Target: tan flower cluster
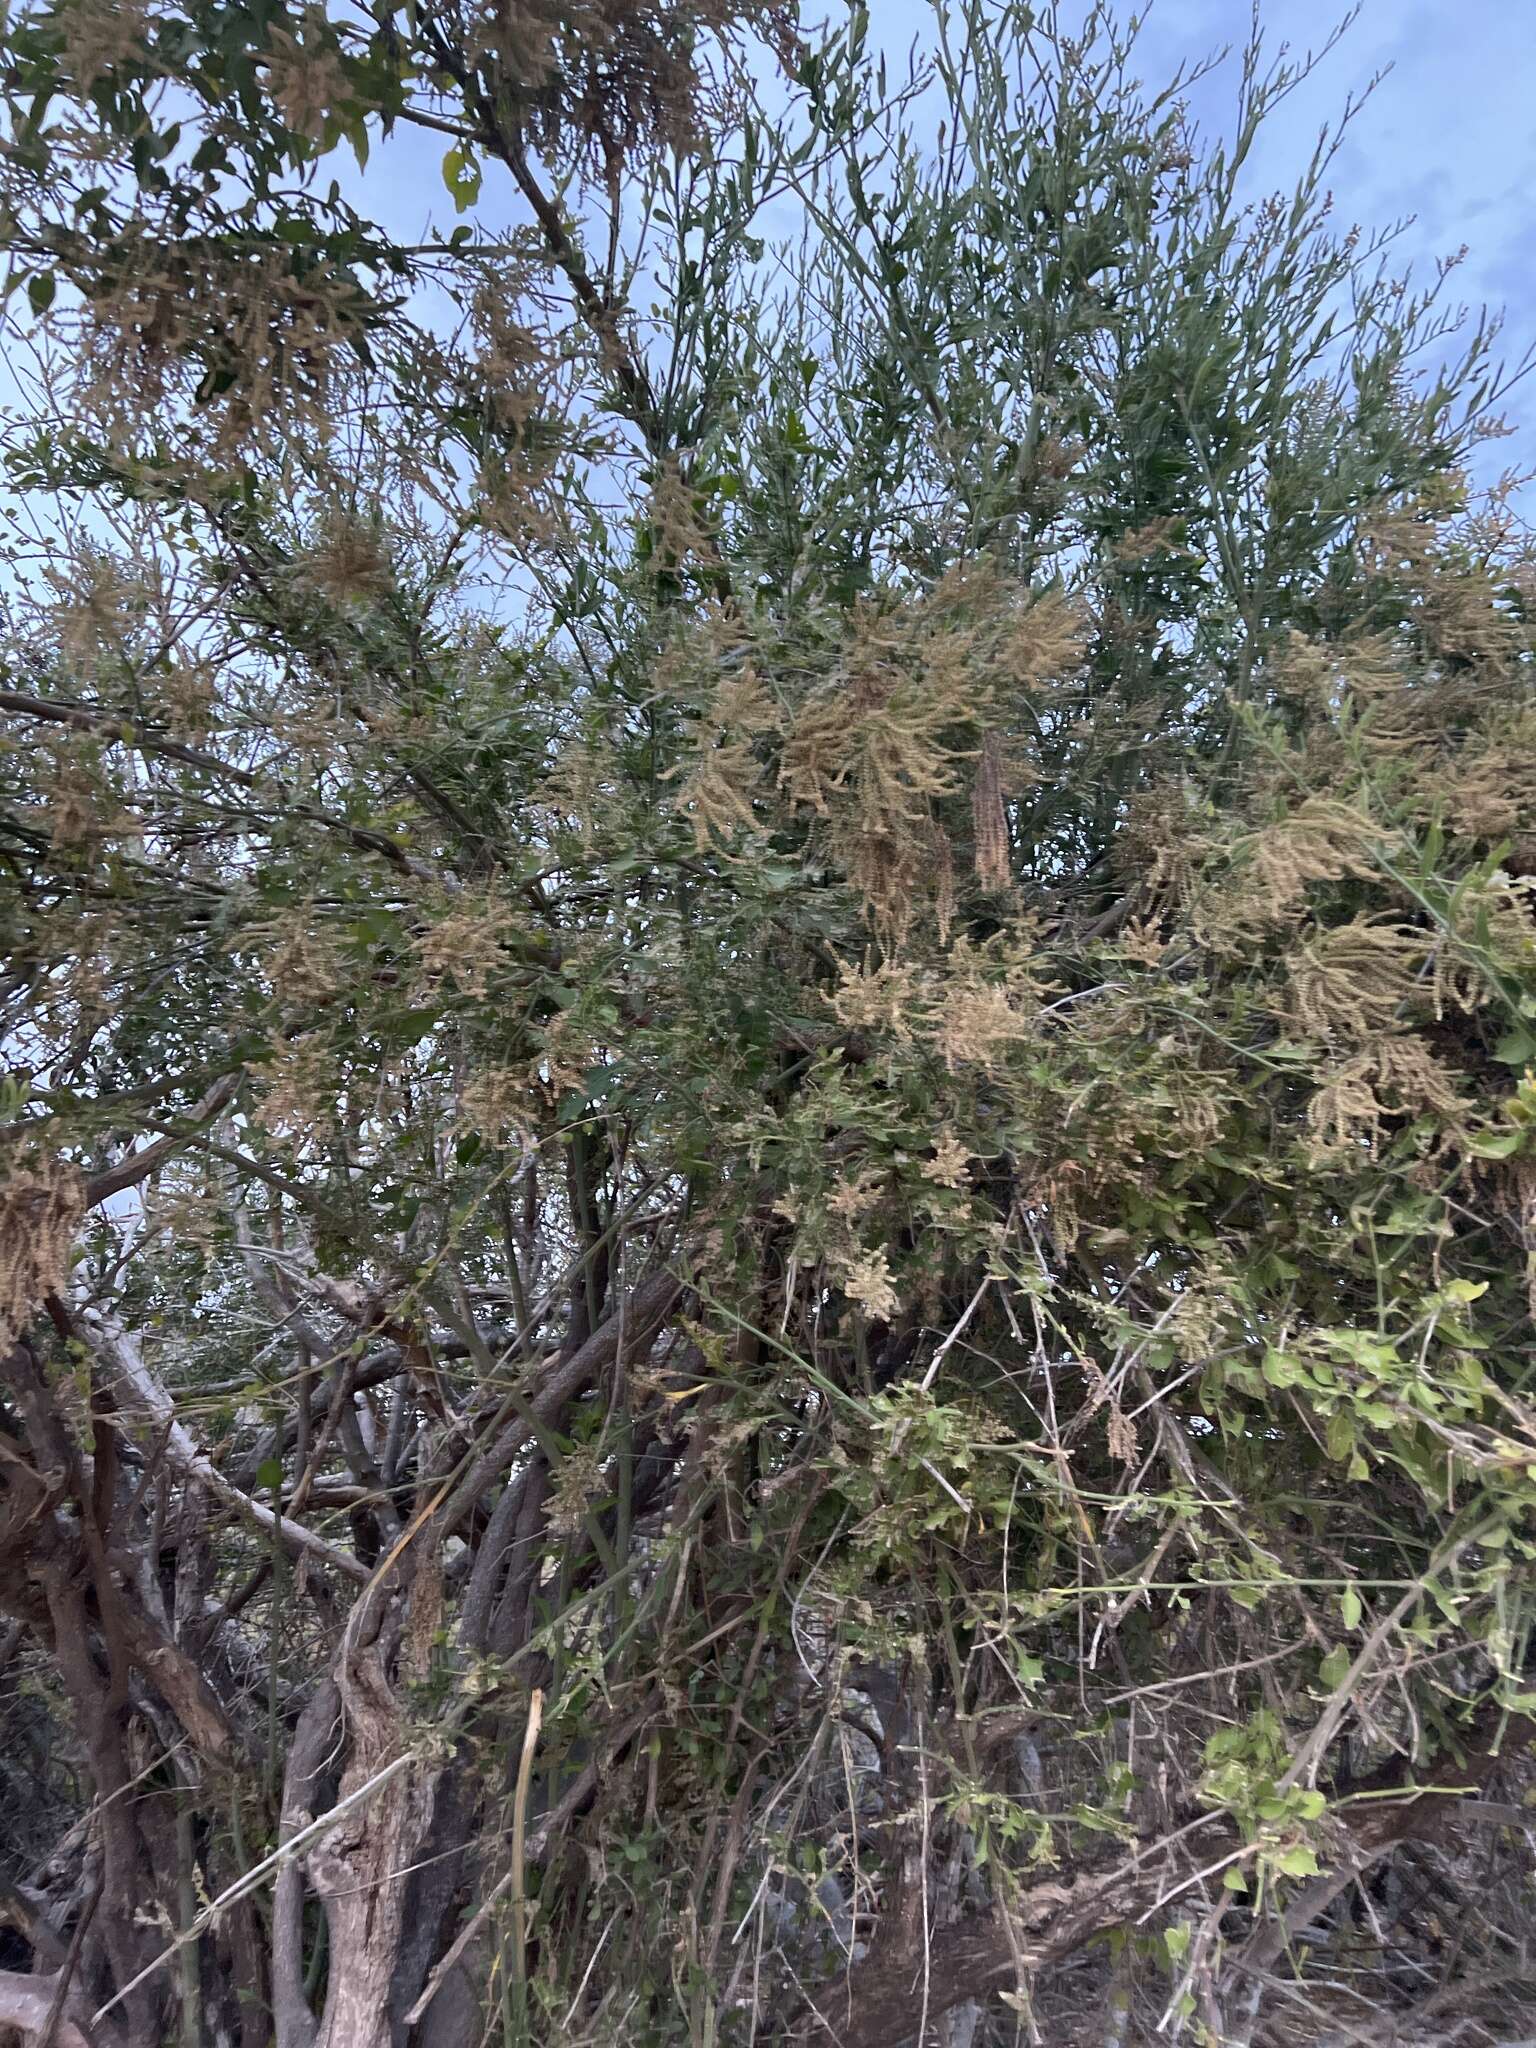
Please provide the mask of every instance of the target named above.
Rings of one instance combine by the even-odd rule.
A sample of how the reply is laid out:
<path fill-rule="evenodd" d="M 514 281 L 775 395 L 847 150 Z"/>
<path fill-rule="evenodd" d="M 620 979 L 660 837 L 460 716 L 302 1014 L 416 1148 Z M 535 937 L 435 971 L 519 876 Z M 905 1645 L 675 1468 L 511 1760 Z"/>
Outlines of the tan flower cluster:
<path fill-rule="evenodd" d="M 827 850 L 860 896 L 882 942 L 899 945 L 921 913 L 946 940 L 956 908 L 956 817 L 941 817 L 941 805 L 970 791 L 970 865 L 983 890 L 1004 893 L 1012 882 L 1009 804 L 1040 773 L 1016 727 L 1038 734 L 1036 714 L 1020 721 L 1019 699 L 1081 664 L 1084 625 L 1078 608 L 1059 592 L 1021 592 L 986 561 L 955 568 L 919 599 L 868 601 L 854 609 L 831 672 L 821 675 L 792 711 L 783 709 L 759 680 L 759 665 L 713 639 L 710 644 L 736 667 L 716 688 L 685 768 L 681 796 L 701 849 L 762 823 L 769 790 L 763 736 L 777 737 L 777 788 L 792 809 L 822 822 Z M 699 544 L 693 524 L 671 537 L 676 552 Z"/>
<path fill-rule="evenodd" d="M 470 900 L 458 899 L 446 913 L 436 918 L 416 939 L 415 950 L 425 976 L 430 980 L 446 978 L 463 994 L 478 997 L 486 995 L 494 979 L 506 971 L 508 963 L 506 945 L 517 925 L 507 906 L 489 895 Z"/>
<path fill-rule="evenodd" d="M 879 1196 L 883 1175 L 874 1171 L 866 1171 L 851 1179 L 844 1178 L 836 1184 L 826 1203 L 829 1213 L 845 1223 L 854 1224 L 874 1206 Z"/>
<path fill-rule="evenodd" d="M 602 824 L 624 800 L 625 778 L 610 741 L 600 735 L 563 746 L 545 783 L 545 793 L 554 813 L 553 824 L 575 833 L 588 852 L 599 843 Z"/>
<path fill-rule="evenodd" d="M 1204 820 L 1185 787 L 1159 786 L 1134 794 L 1129 801 L 1125 825 L 1118 839 L 1115 856 L 1117 871 L 1135 888 L 1142 903 L 1170 907 L 1184 904 L 1193 897 L 1201 869 L 1211 850 L 1211 839 Z"/>
<path fill-rule="evenodd" d="M 1348 693 L 1375 699 L 1402 686 L 1404 676 L 1403 649 L 1400 640 L 1388 633 L 1354 636 L 1342 642 L 1317 641 L 1293 629 L 1267 664 L 1267 679 L 1278 695 L 1296 701 L 1322 717 L 1332 716 Z"/>
<path fill-rule="evenodd" d="M 974 852 L 973 861 L 976 880 L 985 891 L 1000 892 L 1008 888 L 1012 880 L 1012 852 L 1009 832 L 1000 735 L 990 730 L 983 737 L 973 782 L 972 799 Z"/>
<path fill-rule="evenodd" d="M 793 800 L 830 819 L 838 796 L 851 788 L 857 795 L 862 830 L 892 834 L 925 818 L 927 798 L 956 792 L 958 751 L 945 743 L 948 731 L 971 718 L 971 702 L 924 687 L 924 680 L 873 661 L 860 661 L 831 688 L 810 701 L 798 717 L 782 751 L 781 780 Z"/>
<path fill-rule="evenodd" d="M 368 522 L 337 508 L 324 519 L 312 545 L 297 563 L 300 579 L 340 608 L 371 604 L 388 593 L 394 579 L 389 553 L 380 534 Z"/>
<path fill-rule="evenodd" d="M 1462 831 L 1488 842 L 1511 841 L 1511 860 L 1526 873 L 1536 872 L 1536 730 L 1536 712 L 1522 706 L 1425 775 L 1425 788 L 1442 799 L 1447 817 Z"/>
<path fill-rule="evenodd" d="M 863 897 L 877 930 L 892 942 L 904 936 L 935 872 L 935 802 L 961 790 L 961 769 L 988 711 L 987 691 L 972 669 L 980 628 L 961 608 L 968 586 L 952 577 L 919 605 L 891 612 L 869 604 L 859 608 L 838 674 L 804 704 L 785 737 L 780 758 L 779 782 L 790 800 L 828 822 L 833 853 Z"/>
<path fill-rule="evenodd" d="M 695 139 L 704 103 L 717 89 L 702 67 L 705 38 L 749 23 L 789 48 L 792 42 L 792 9 L 773 0 L 661 0 L 641 8 L 629 0 L 476 0 L 468 10 L 470 47 L 496 71 L 499 88 L 517 102 L 542 151 L 577 161 L 588 160 L 612 176 L 622 160 L 657 144 L 685 148 Z"/>
<path fill-rule="evenodd" d="M 336 935 L 314 904 L 302 902 L 255 933 L 247 934 L 243 942 L 262 946 L 262 971 L 276 998 L 283 1004 L 307 1005 L 328 1000 L 344 986 L 349 975 Z"/>
<path fill-rule="evenodd" d="M 1498 980 L 1507 975 L 1523 982 L 1536 964 L 1536 877 L 1498 872 L 1469 881 L 1457 891 L 1447 913 L 1447 928 L 1436 947 L 1431 965 L 1435 1016 L 1443 1017 L 1449 1008 L 1472 1012 L 1487 1003 Z"/>
<path fill-rule="evenodd" d="M 658 563 L 670 566 L 710 557 L 715 551 L 714 540 L 701 513 L 700 496 L 689 481 L 675 455 L 667 457 L 652 488 L 649 511 L 654 557 Z"/>
<path fill-rule="evenodd" d="M 273 1135 L 301 1143 L 321 1137 L 334 1128 L 339 1106 L 338 1091 L 341 1086 L 337 1063 L 322 1040 L 313 1036 L 280 1043 L 259 1071 L 262 1084 L 251 1111 L 256 1122 Z"/>
<path fill-rule="evenodd" d="M 324 14 L 312 9 L 305 21 L 301 38 L 279 28 L 271 29 L 268 65 L 268 90 L 289 129 L 308 140 L 319 141 L 335 108 L 348 97 L 348 84 L 339 53 L 326 36 Z"/>
<path fill-rule="evenodd" d="M 557 1535 L 572 1537 L 581 1531 L 594 1504 L 604 1489 L 601 1454 L 596 1441 L 574 1444 L 559 1460 L 546 1513 L 547 1526 Z"/>
<path fill-rule="evenodd" d="M 1159 516 L 1124 534 L 1114 543 L 1112 552 L 1117 560 L 1127 565 L 1140 565 L 1161 555 L 1172 554 L 1190 558 L 1194 553 L 1180 540 L 1185 523 L 1171 516 Z"/>
<path fill-rule="evenodd" d="M 85 846 L 101 829 L 97 786 L 84 771 L 83 766 L 66 759 L 59 767 L 48 794 L 47 815 L 50 845 L 56 852 Z"/>
<path fill-rule="evenodd" d="M 1453 1138 L 1463 1126 L 1470 1105 L 1458 1086 L 1460 1077 L 1442 1064 L 1418 1037 L 1402 1034 L 1382 1038 L 1344 1062 L 1315 1093 L 1307 1111 L 1315 1155 L 1321 1162 L 1353 1154 L 1375 1157 L 1386 1125 L 1405 1116 L 1428 1115 L 1447 1127 L 1441 1143 Z"/>
<path fill-rule="evenodd" d="M 161 1173 L 145 1191 L 145 1213 L 152 1226 L 163 1230 L 180 1246 L 208 1253 L 225 1240 L 229 1227 L 229 1211 L 209 1184 L 209 1175 L 194 1165 Z"/>
<path fill-rule="evenodd" d="M 559 1011 L 548 1020 L 542 1031 L 540 1049 L 529 1063 L 528 1078 L 553 1102 L 567 1089 L 579 1088 L 596 1057 L 591 1031 L 576 1011 Z"/>
<path fill-rule="evenodd" d="M 1012 1046 L 1032 1037 L 1038 1028 L 1034 1017 L 1019 1006 L 1009 988 L 989 981 L 961 979 L 949 990 L 938 1020 L 937 1044 L 950 1071 L 962 1064 L 974 1064 L 991 1070 Z"/>
<path fill-rule="evenodd" d="M 84 1212 L 84 1188 L 77 1170 L 58 1158 L 13 1159 L 0 1180 L 0 1343 L 8 1344 L 23 1332 L 32 1314 L 47 1295 L 64 1291 L 75 1233 Z"/>
<path fill-rule="evenodd" d="M 846 1030 L 890 1032 L 899 1042 L 910 1039 L 918 1028 L 929 979 L 913 962 L 893 957 L 873 966 L 867 959 L 861 966 L 838 961 L 839 985 L 829 998 L 836 1019 Z"/>
<path fill-rule="evenodd" d="M 935 1142 L 933 1159 L 924 1162 L 921 1170 L 924 1178 L 938 1186 L 954 1190 L 969 1187 L 971 1150 L 950 1131 L 941 1131 Z"/>
<path fill-rule="evenodd" d="M 880 1247 L 872 1250 L 862 1248 L 838 1261 L 843 1291 L 873 1318 L 887 1321 L 900 1307 L 900 1297 L 896 1289 L 886 1250 Z"/>
<path fill-rule="evenodd" d="M 716 686 L 711 706 L 698 728 L 678 797 L 679 807 L 687 814 L 700 852 L 719 841 L 727 841 L 739 830 L 754 830 L 759 822 L 753 803 L 764 784 L 764 769 L 754 750 L 759 736 L 777 729 L 779 714 L 750 660 L 723 677 Z"/>
<path fill-rule="evenodd" d="M 99 80 L 121 65 L 143 55 L 150 14 L 144 0 L 66 0 L 56 16 L 64 44 L 64 67 L 82 98 L 91 92 Z"/>
<path fill-rule="evenodd" d="M 498 1141 L 511 1134 L 525 1132 L 528 1125 L 529 1085 L 526 1071 L 522 1068 L 497 1065 L 478 1069 L 466 1079 L 458 1092 L 458 1123 L 464 1129 Z"/>
<path fill-rule="evenodd" d="M 201 412 L 218 425 L 211 453 L 230 454 L 258 435 L 270 439 L 280 425 L 325 439 L 334 432 L 337 380 L 358 373 L 348 342 L 361 333 L 374 306 L 355 279 L 329 261 L 303 264 L 286 248 L 243 246 L 215 236 L 170 238 L 141 222 L 98 251 L 99 270 L 68 338 L 76 363 L 75 403 L 125 448 L 135 444 L 146 422 L 169 405 L 200 393 Z"/>
<path fill-rule="evenodd" d="M 1026 924 L 1005 949 L 957 943 L 948 955 L 946 974 L 931 981 L 929 1032 L 950 1070 L 962 1064 L 974 1064 L 991 1071 L 1014 1046 L 1038 1035 L 1041 1004 L 1048 989 L 1030 949 L 1031 932 Z"/>
<path fill-rule="evenodd" d="M 1349 923 L 1317 932 L 1288 962 L 1290 1000 L 1296 1022 L 1303 1033 L 1323 1039 L 1372 1037 L 1390 1028 L 1416 996 L 1428 1002 L 1431 988 L 1423 973 L 1431 943 L 1424 934 L 1396 922 L 1358 917 Z"/>
<path fill-rule="evenodd" d="M 1010 1048 L 1035 1036 L 1047 986 L 1030 946 L 1027 928 L 1006 951 L 957 942 L 947 955 L 943 971 L 925 970 L 899 958 L 859 969 L 840 962 L 840 982 L 830 999 L 835 1016 L 845 1029 L 889 1032 L 900 1043 L 926 1038 L 952 1070 L 965 1063 L 993 1069 Z"/>
<path fill-rule="evenodd" d="M 1077 669 L 1083 657 L 1087 623 L 1081 607 L 1059 589 L 1051 589 L 1027 599 L 1005 604 L 999 636 L 1002 665 L 1010 681 L 1030 691 L 1040 690 Z"/>
<path fill-rule="evenodd" d="M 205 742 L 213 729 L 217 702 L 213 670 L 210 663 L 196 658 L 183 656 L 168 660 L 152 677 L 155 698 L 170 730 L 176 737 L 195 743 Z"/>
<path fill-rule="evenodd" d="M 1163 1328 L 1181 1360 L 1191 1364 L 1206 1361 L 1223 1342 L 1228 1328 L 1237 1276 L 1217 1259 L 1206 1259 L 1173 1300 Z"/>
<path fill-rule="evenodd" d="M 1304 899 L 1307 888 L 1314 883 L 1369 876 L 1375 871 L 1372 854 L 1384 835 L 1371 819 L 1350 806 L 1324 797 L 1307 797 L 1294 811 L 1261 830 L 1249 843 L 1249 891 L 1239 906 L 1228 906 L 1229 910 L 1242 909 L 1253 924 L 1283 922 Z"/>
<path fill-rule="evenodd" d="M 832 781 L 848 783 L 856 799 L 851 836 L 845 818 L 834 838 L 880 929 L 899 940 L 920 904 L 929 901 L 943 941 L 952 920 L 956 893 L 952 848 L 935 806 L 971 780 L 971 869 L 980 888 L 996 895 L 1012 887 L 1014 865 L 1009 804 L 1040 777 L 1032 752 L 1038 727 L 1033 713 L 1022 719 L 1027 740 L 1018 736 L 1020 698 L 1056 686 L 1082 663 L 1085 623 L 1081 608 L 1059 590 L 1019 591 L 986 562 L 951 571 L 923 601 L 899 616 L 888 650 L 873 642 L 878 663 L 848 702 L 861 715 L 864 743 Z M 880 682 L 883 664 L 911 682 L 887 691 Z"/>
<path fill-rule="evenodd" d="M 1517 652 L 1521 629 L 1500 599 L 1498 586 L 1486 560 L 1490 550 L 1479 546 L 1480 523 L 1477 519 L 1447 522 L 1430 506 L 1410 503 L 1376 519 L 1366 528 L 1361 547 L 1362 562 L 1369 572 L 1407 592 L 1413 600 L 1413 617 L 1427 654 L 1434 660 L 1500 666 Z"/>
<path fill-rule="evenodd" d="M 66 568 L 47 568 L 43 575 L 59 599 L 49 610 L 48 618 L 63 658 L 83 676 L 93 676 L 103 660 L 123 652 L 134 617 L 145 597 L 137 582 L 110 555 L 88 544 L 81 548 Z"/>
<path fill-rule="evenodd" d="M 1024 1206 L 1040 1215 L 1058 1252 L 1065 1255 L 1075 1247 L 1084 1227 L 1083 1210 L 1095 1187 L 1095 1173 L 1081 1160 L 1072 1159 L 1059 1162 L 1027 1193 Z"/>

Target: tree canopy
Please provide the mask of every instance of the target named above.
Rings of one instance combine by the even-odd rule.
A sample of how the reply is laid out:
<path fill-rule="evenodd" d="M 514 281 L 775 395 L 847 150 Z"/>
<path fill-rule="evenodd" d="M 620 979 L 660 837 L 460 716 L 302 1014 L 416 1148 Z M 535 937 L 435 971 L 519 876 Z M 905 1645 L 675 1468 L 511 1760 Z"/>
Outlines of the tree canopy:
<path fill-rule="evenodd" d="M 1196 130 L 1188 74 L 1145 84 L 1133 23 L 1004 0 L 946 0 L 910 74 L 888 71 L 858 5 L 814 32 L 768 1 L 20 0 L 0 33 L 8 368 L 0 721 L 0 2035 L 65 2048 L 809 2045 L 1500 2043 L 1531 2032 L 1532 1505 L 1536 1505 L 1536 561 L 1513 484 L 1474 487 L 1507 385 L 1496 328 L 1396 274 L 1391 239 L 1335 223 L 1332 130 L 1280 195 L 1255 192 L 1255 140 L 1311 64 L 1246 45 L 1230 133 Z"/>

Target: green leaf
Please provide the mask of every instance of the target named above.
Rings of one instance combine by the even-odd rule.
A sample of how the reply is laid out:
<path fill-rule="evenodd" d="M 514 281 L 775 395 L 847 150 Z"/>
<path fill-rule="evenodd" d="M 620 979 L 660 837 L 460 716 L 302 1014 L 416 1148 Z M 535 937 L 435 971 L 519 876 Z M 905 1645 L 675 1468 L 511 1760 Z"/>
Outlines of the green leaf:
<path fill-rule="evenodd" d="M 1290 1355 L 1271 1347 L 1266 1347 L 1261 1364 L 1262 1375 L 1267 1383 L 1280 1390 L 1296 1384 L 1305 1378 L 1305 1369 Z"/>
<path fill-rule="evenodd" d="M 1441 1291 L 1445 1300 L 1461 1305 L 1468 1304 L 1479 1299 L 1487 1293 L 1489 1285 L 1488 1281 L 1474 1282 L 1461 1278 L 1449 1281 Z"/>
<path fill-rule="evenodd" d="M 1529 1134 L 1521 1129 L 1504 1132 L 1483 1134 L 1471 1140 L 1466 1147 L 1472 1155 L 1483 1158 L 1499 1160 L 1510 1158 L 1520 1150 Z"/>
<path fill-rule="evenodd" d="M 1356 1431 L 1354 1419 L 1347 1409 L 1340 1408 L 1329 1418 L 1325 1434 L 1325 1443 L 1329 1455 L 1339 1461 L 1349 1458 L 1356 1445 Z"/>
<path fill-rule="evenodd" d="M 478 164 L 461 145 L 456 144 L 445 155 L 442 162 L 442 171 L 444 182 L 458 212 L 463 213 L 478 200 L 482 183 L 482 173 Z"/>
<path fill-rule="evenodd" d="M 1350 1667 L 1352 1660 L 1349 1650 L 1344 1646 L 1336 1646 L 1321 1661 L 1319 1668 L 1319 1679 L 1329 1690 L 1333 1690 L 1342 1682 Z"/>

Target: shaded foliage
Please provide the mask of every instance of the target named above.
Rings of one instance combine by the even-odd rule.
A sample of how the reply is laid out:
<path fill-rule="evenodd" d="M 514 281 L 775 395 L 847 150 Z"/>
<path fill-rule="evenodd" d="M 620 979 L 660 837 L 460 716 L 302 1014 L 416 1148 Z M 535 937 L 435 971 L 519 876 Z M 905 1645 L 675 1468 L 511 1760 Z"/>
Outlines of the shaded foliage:
<path fill-rule="evenodd" d="M 771 6 L 59 4 L 8 21 L 3 185 L 16 359 L 0 762 L 4 1175 L 0 1188 L 0 1826 L 0 2022 L 28 2042 L 372 2048 L 506 2042 L 1498 2041 L 1529 2030 L 1531 1326 L 1536 1307 L 1536 772 L 1531 553 L 1510 492 L 1466 483 L 1504 385 L 1492 323 L 1460 325 L 1330 217 L 1328 137 L 1287 195 L 1251 198 L 1253 141 L 1303 70 L 1247 49 L 1234 135 L 1203 141 L 1183 99 L 1135 83 L 1133 36 L 1095 9 L 1081 34 L 1023 6 L 941 8 L 925 69 L 891 83 L 858 10 L 814 44 Z M 461 224 L 411 246 L 354 207 L 332 165 L 427 137 Z"/>

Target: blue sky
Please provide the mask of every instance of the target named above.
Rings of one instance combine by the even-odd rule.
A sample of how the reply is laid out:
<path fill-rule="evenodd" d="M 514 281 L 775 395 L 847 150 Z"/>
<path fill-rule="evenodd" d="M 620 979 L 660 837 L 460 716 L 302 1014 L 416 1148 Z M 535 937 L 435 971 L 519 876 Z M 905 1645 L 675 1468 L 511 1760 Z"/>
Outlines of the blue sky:
<path fill-rule="evenodd" d="M 1517 354 L 1536 331 L 1536 0 L 1364 0 L 1356 19 L 1311 79 L 1275 115 L 1259 158 L 1270 183 L 1283 184 L 1350 93 L 1360 95 L 1375 73 L 1391 67 L 1337 158 L 1333 180 L 1340 217 L 1372 228 L 1410 213 L 1417 220 L 1401 247 L 1425 264 L 1468 244 L 1461 295 L 1507 305 Z M 1141 76 L 1160 85 L 1178 66 L 1245 39 L 1250 21 L 1246 0 L 1154 0 L 1143 12 Z M 1261 0 L 1266 47 L 1289 43 L 1294 54 L 1322 45 L 1345 13 L 1321 0 Z M 924 0 L 872 0 L 872 17 L 882 41 L 893 53 L 930 34 L 931 13 Z M 1191 102 L 1203 125 L 1222 126 L 1231 116 L 1234 64 L 1198 87 Z"/>
<path fill-rule="evenodd" d="M 1265 150 L 1265 167 L 1279 183 L 1349 92 L 1362 90 L 1375 72 L 1392 67 L 1354 126 L 1335 165 L 1333 181 L 1340 216 L 1372 227 L 1409 213 L 1417 218 L 1401 247 L 1425 265 L 1467 243 L 1470 254 L 1460 274 L 1461 296 L 1506 305 L 1516 354 L 1536 337 L 1536 216 L 1529 197 L 1536 188 L 1536 4 L 1531 0 L 1365 0 L 1357 19 L 1309 83 L 1278 113 Z M 1154 0 L 1144 32 L 1147 76 L 1160 76 L 1174 63 L 1245 32 L 1247 11 L 1241 0 Z M 1302 49 L 1324 40 L 1338 16 L 1318 0 L 1265 0 L 1262 13 L 1268 39 Z M 1202 89 L 1197 105 L 1202 116 L 1218 118 L 1225 98 L 1219 78 Z M 918 16 L 907 0 L 879 11 Z"/>
<path fill-rule="evenodd" d="M 1287 186 L 1309 156 L 1319 129 L 1380 72 L 1388 72 L 1351 127 L 1331 171 L 1338 224 L 1374 229 L 1408 219 L 1394 258 L 1428 280 L 1437 261 L 1466 246 L 1467 257 L 1448 288 L 1452 299 L 1506 310 L 1504 353 L 1518 359 L 1536 338 L 1536 0 L 1363 0 L 1356 19 L 1316 71 L 1273 115 L 1255 155 L 1254 189 Z M 1178 68 L 1247 37 L 1249 0 L 1151 0 L 1139 41 L 1141 77 L 1158 87 Z M 420 233 L 429 217 L 446 228 L 455 218 L 443 194 L 430 138 L 415 136 L 377 154 L 364 180 L 343 180 L 398 231 Z M 1295 55 L 1325 43 L 1343 13 L 1321 0 L 1260 0 L 1267 47 L 1273 55 L 1286 42 Z M 932 39 L 932 16 L 927 0 L 870 0 L 874 36 L 895 60 Z M 1236 55 L 1195 88 L 1191 109 L 1207 132 L 1230 126 L 1236 91 Z M 1495 473 L 1536 449 L 1536 378 L 1534 373 L 1507 408 L 1523 439 L 1489 452 L 1484 473 Z M 486 220 L 508 217 L 492 172 L 478 210 Z M 1114 12 L 1124 19 L 1132 0 L 1114 0 Z M 1062 0 L 1068 17 L 1087 0 Z M 805 18 L 816 18 L 816 0 L 807 0 Z"/>
<path fill-rule="evenodd" d="M 1255 155 L 1255 189 L 1287 186 L 1310 154 L 1318 131 L 1381 70 L 1388 73 L 1351 128 L 1332 170 L 1337 223 L 1374 229 L 1411 216 L 1394 255 L 1427 279 L 1438 261 L 1467 245 L 1467 258 L 1449 286 L 1452 298 L 1506 309 L 1505 355 L 1518 359 L 1536 338 L 1536 0 L 1364 0 L 1355 21 L 1310 79 L 1274 114 Z M 418 131 L 400 131 L 359 176 L 345 148 L 326 161 L 322 183 L 335 174 L 367 213 L 408 239 L 457 224 L 440 175 L 441 142 Z M 1247 36 L 1249 0 L 1151 0 L 1138 45 L 1142 79 L 1158 87 L 1176 70 Z M 1260 0 L 1268 48 L 1301 51 L 1325 42 L 1341 16 L 1327 0 Z M 929 0 L 870 0 L 874 36 L 895 60 L 934 37 Z M 1485 452 L 1483 474 L 1536 459 L 1536 380 L 1533 373 L 1506 407 L 1522 436 Z M 1208 132 L 1230 126 L 1236 91 L 1236 56 L 1192 93 L 1192 112 Z M 489 166 L 477 214 L 492 225 L 521 212 L 497 169 Z M 842 0 L 805 0 L 805 19 L 840 11 Z M 1061 0 L 1064 15 L 1083 10 L 1089 0 Z M 0 366 L 0 403 L 9 397 L 9 380 Z M 1134 0 L 1110 0 L 1122 20 Z"/>
<path fill-rule="evenodd" d="M 1392 261 L 1428 282 L 1440 260 L 1467 252 L 1446 290 L 1451 302 L 1504 311 L 1503 354 L 1513 362 L 1536 344 L 1536 0 L 1363 0 L 1341 37 L 1308 78 L 1269 118 L 1254 156 L 1254 187 L 1259 190 L 1289 186 L 1310 155 L 1320 130 L 1385 73 L 1352 122 L 1330 172 L 1338 226 L 1373 230 L 1404 222 Z M 1139 75 L 1158 88 L 1179 69 L 1232 45 L 1230 60 L 1193 89 L 1190 110 L 1207 133 L 1231 128 L 1239 53 L 1250 29 L 1250 0 L 1153 0 L 1140 8 Z M 1324 0 L 1259 0 L 1266 48 L 1270 56 L 1320 51 L 1349 12 Z M 1486 449 L 1479 467 L 1489 480 L 1507 467 L 1536 465 L 1536 375 L 1535 371 L 1512 393 L 1505 412 L 1520 438 Z M 928 0 L 870 0 L 875 31 L 892 55 L 932 36 Z M 1132 12 L 1133 0 L 1111 0 L 1111 11 L 1122 20 Z M 1063 15 L 1081 15 L 1087 0 L 1063 0 Z"/>

